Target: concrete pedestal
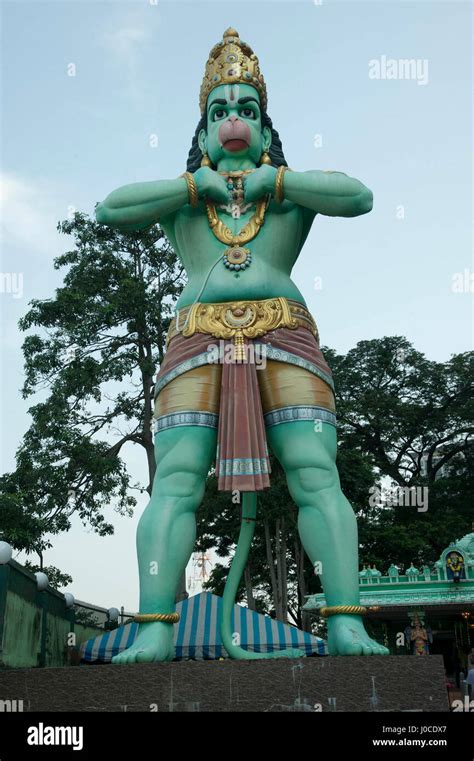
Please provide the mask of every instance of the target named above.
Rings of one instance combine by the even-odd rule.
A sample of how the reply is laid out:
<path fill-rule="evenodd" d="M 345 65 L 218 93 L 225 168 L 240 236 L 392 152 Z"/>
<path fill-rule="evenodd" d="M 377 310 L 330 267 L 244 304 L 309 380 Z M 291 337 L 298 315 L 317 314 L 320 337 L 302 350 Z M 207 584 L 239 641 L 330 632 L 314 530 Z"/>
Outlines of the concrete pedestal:
<path fill-rule="evenodd" d="M 380 711 L 449 711 L 442 656 L 377 656 L 373 657 L 321 657 L 267 661 L 211 661 L 138 664 L 128 666 L 92 665 L 64 668 L 24 669 L 0 672 L 0 701 L 23 701 L 23 711 L 138 711 L 142 712 L 197 711 L 228 712 L 251 711 L 265 712 L 284 711 L 348 711 L 357 712 Z M 8 710 L 8 705 L 3 703 L 3 710 Z"/>

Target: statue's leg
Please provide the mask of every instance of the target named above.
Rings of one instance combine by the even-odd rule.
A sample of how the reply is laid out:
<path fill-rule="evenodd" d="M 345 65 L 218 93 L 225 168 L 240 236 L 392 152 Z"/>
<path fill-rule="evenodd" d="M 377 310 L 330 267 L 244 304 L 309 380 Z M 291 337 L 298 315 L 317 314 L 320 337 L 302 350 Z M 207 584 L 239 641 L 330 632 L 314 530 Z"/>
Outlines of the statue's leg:
<path fill-rule="evenodd" d="M 359 605 L 358 570 L 358 544 L 356 518 L 351 506 L 341 490 L 336 464 L 337 443 L 335 427 L 327 422 L 315 427 L 314 422 L 301 420 L 272 426 L 267 431 L 269 444 L 285 471 L 290 494 L 299 508 L 298 527 L 302 543 L 312 563 L 321 562 L 322 573 L 321 578 L 327 605 Z M 338 614 L 328 618 L 328 642 L 330 655 L 355 655 L 388 654 L 388 650 L 369 637 L 365 630 L 360 616 Z"/>
<path fill-rule="evenodd" d="M 196 530 L 195 513 L 203 498 L 205 483 L 216 449 L 216 429 L 197 426 L 182 426 L 161 431 L 155 438 L 155 452 L 157 467 L 150 501 L 139 522 L 137 533 L 137 548 L 140 578 L 140 613 L 166 613 L 174 611 L 176 594 L 182 575 L 191 555 L 194 546 Z M 113 663 L 128 663 L 172 660 L 174 656 L 173 636 L 175 624 L 160 622 L 140 624 L 138 636 L 131 647 L 114 657 Z"/>

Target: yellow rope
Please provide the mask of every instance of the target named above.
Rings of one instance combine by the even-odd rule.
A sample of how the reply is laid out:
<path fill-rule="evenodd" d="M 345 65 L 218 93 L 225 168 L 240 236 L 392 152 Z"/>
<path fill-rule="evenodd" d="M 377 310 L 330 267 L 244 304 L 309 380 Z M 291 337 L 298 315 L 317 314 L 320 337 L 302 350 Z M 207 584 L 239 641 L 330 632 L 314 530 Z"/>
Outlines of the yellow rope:
<path fill-rule="evenodd" d="M 380 606 L 374 606 L 366 607 L 358 605 L 339 605 L 337 606 L 325 606 L 320 608 L 318 612 L 321 616 L 326 617 L 339 614 L 354 615 L 364 615 L 371 611 L 377 611 Z"/>
<path fill-rule="evenodd" d="M 169 623 L 177 623 L 180 619 L 180 615 L 176 612 L 171 613 L 142 614 L 136 614 L 133 620 L 138 623 L 155 622 L 157 621 Z"/>

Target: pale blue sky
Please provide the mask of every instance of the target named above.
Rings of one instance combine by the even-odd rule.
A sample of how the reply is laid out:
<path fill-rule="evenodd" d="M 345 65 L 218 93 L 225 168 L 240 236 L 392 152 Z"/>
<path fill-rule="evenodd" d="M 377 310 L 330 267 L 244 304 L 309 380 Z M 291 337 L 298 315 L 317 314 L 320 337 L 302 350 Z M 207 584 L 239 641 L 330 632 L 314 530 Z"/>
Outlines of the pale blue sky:
<path fill-rule="evenodd" d="M 16 449 L 28 425 L 28 405 L 17 392 L 22 383 L 21 336 L 15 326 L 32 298 L 47 298 L 61 281 L 51 262 L 69 243 L 55 232 L 56 221 L 66 217 L 70 208 L 91 213 L 95 204 L 117 186 L 131 182 L 179 176 L 182 171 L 199 115 L 198 95 L 206 58 L 226 27 L 233 25 L 258 54 L 269 92 L 269 113 L 282 139 L 287 161 L 294 170 L 337 169 L 362 180 L 375 193 L 373 213 L 357 219 L 317 218 L 293 275 L 318 323 L 323 343 L 344 353 L 359 340 L 403 334 L 431 359 L 441 360 L 472 347 L 472 293 L 451 291 L 453 274 L 472 270 L 472 8 L 468 2 L 250 2 L 97 1 L 17 2 L 2 1 L 2 95 L 3 255 L 2 272 L 23 274 L 23 294 L 1 293 L 3 331 L 2 372 L 2 470 L 12 468 Z M 117 535 L 102 540 L 78 526 L 57 541 L 45 559 L 74 575 L 73 595 L 105 605 L 137 606 L 137 582 L 134 539 L 136 518 L 116 519 Z M 427 61 L 428 82 L 423 85 L 412 79 L 370 79 L 368 62 L 381 57 Z M 140 451 L 129 449 L 125 458 L 138 478 L 145 468 Z M 158 136 L 158 148 L 150 147 L 150 135 Z M 313 288 L 316 277 L 322 278 L 322 290 Z M 75 76 L 68 76 L 68 65 L 75 64 Z M 319 134 L 323 145 L 314 145 Z"/>

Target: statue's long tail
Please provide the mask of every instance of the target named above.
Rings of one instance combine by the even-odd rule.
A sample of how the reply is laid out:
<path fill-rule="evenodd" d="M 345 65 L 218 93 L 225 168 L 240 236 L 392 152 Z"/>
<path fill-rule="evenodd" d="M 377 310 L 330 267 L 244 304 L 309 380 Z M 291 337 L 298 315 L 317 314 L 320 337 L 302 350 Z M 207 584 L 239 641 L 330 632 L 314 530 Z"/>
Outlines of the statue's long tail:
<path fill-rule="evenodd" d="M 257 510 L 257 494 L 253 492 L 244 492 L 243 499 L 241 525 L 240 532 L 234 556 L 232 560 L 224 590 L 221 613 L 220 628 L 222 642 L 230 657 L 236 659 L 255 659 L 281 657 L 299 657 L 306 654 L 304 652 L 294 649 L 283 650 L 270 653 L 259 653 L 246 650 L 234 642 L 234 634 L 231 627 L 233 607 L 238 589 L 247 561 L 252 540 L 254 535 Z"/>
<path fill-rule="evenodd" d="M 224 590 L 221 613 L 221 638 L 224 646 L 231 658 L 239 659 L 253 657 L 253 653 L 248 652 L 235 643 L 231 628 L 232 612 L 241 577 L 245 569 L 251 544 L 254 534 L 257 509 L 257 496 L 255 492 L 243 492 L 243 499 L 241 525 L 238 541 Z"/>

